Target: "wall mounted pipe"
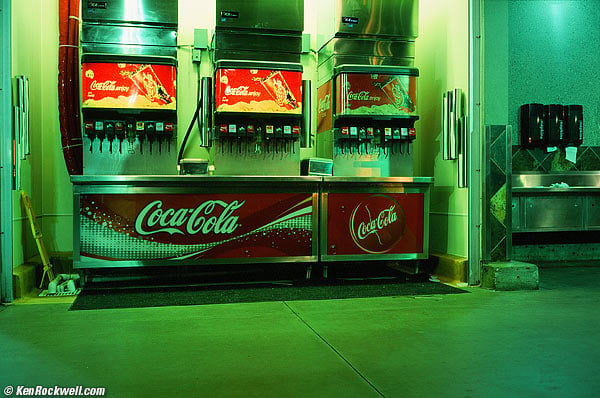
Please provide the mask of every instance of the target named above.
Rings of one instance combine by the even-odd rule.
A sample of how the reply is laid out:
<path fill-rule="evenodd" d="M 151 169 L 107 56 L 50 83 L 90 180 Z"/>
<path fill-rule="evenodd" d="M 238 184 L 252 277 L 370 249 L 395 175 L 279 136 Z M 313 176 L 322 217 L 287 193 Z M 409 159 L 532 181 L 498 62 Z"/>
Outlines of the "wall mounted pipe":
<path fill-rule="evenodd" d="M 312 84 L 312 80 L 303 80 L 302 83 L 303 103 L 303 107 L 302 111 L 304 128 L 300 142 L 300 146 L 303 148 L 312 148 L 312 135 L 311 128 L 312 130 L 311 116 Z"/>
<path fill-rule="evenodd" d="M 211 103 L 212 77 L 203 77 L 201 83 L 201 102 L 200 125 L 200 147 L 211 147 L 211 141 L 210 132 L 212 123 L 210 118 L 212 114 Z"/>

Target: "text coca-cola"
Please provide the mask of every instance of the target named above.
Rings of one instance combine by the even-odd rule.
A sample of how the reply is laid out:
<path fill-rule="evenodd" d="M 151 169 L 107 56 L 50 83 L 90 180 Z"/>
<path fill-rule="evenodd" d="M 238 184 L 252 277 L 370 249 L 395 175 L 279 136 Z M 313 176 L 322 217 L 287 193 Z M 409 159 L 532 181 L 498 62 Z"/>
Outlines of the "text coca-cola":
<path fill-rule="evenodd" d="M 155 200 L 144 207 L 138 215 L 135 221 L 135 231 L 140 235 L 149 235 L 163 233 L 188 235 L 203 234 L 231 234 L 239 227 L 238 221 L 239 217 L 234 215 L 234 212 L 242 207 L 246 201 L 241 202 L 234 200 L 229 203 L 219 200 L 208 200 L 200 204 L 195 208 L 163 209 L 163 201 Z"/>

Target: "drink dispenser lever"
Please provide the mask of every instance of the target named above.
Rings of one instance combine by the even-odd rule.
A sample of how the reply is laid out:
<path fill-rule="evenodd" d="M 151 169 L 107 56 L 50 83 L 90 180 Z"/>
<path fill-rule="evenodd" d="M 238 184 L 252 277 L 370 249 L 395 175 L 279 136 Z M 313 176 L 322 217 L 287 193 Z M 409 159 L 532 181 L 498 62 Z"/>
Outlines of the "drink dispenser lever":
<path fill-rule="evenodd" d="M 117 121 L 119 122 L 115 122 L 115 135 L 119 142 L 119 153 L 122 153 L 122 143 L 125 138 L 125 126 L 123 122 L 121 121 Z"/>
<path fill-rule="evenodd" d="M 102 147 L 103 141 L 105 137 L 105 123 L 103 122 L 96 122 L 95 130 L 95 134 L 96 136 L 99 140 L 99 149 L 101 153 L 102 151 Z"/>
<path fill-rule="evenodd" d="M 156 132 L 155 123 L 153 122 L 147 122 L 146 125 L 146 134 L 148 139 L 149 145 L 149 153 L 152 154 L 153 144 L 154 141 L 156 137 Z"/>
<path fill-rule="evenodd" d="M 137 123 L 136 121 L 136 135 L 139 141 L 140 145 L 140 154 L 143 154 L 143 144 L 145 140 L 145 123 L 143 122 L 138 121 Z"/>
<path fill-rule="evenodd" d="M 155 131 L 158 142 L 158 146 L 159 154 L 162 153 L 162 143 L 165 138 L 164 123 L 162 122 L 156 122 L 155 127 Z"/>
<path fill-rule="evenodd" d="M 93 122 L 88 122 L 90 121 L 86 122 L 84 128 L 86 136 L 90 139 L 90 152 L 94 151 L 93 150 L 93 142 L 95 138 L 96 135 L 95 130 L 95 123 Z"/>
<path fill-rule="evenodd" d="M 108 141 L 109 147 L 109 151 L 112 155 L 113 151 L 113 147 L 112 149 L 113 142 L 115 138 L 115 123 L 113 122 L 107 122 L 105 132 L 106 130 L 106 137 Z"/>
<path fill-rule="evenodd" d="M 168 146 L 168 150 L 170 153 L 171 149 L 171 144 L 172 140 L 176 138 L 176 127 L 174 123 L 168 122 L 170 123 L 165 123 L 166 138 L 167 140 Z"/>

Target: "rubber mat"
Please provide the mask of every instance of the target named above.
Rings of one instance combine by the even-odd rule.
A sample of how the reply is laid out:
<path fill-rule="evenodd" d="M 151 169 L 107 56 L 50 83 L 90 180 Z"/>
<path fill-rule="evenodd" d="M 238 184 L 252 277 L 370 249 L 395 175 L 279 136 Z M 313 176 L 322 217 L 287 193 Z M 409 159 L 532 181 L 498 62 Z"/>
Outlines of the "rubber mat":
<path fill-rule="evenodd" d="M 469 293 L 467 291 L 440 283 L 420 281 L 421 282 L 401 281 L 394 279 L 381 279 L 379 280 L 338 280 L 329 283 L 285 282 L 256 283 L 232 285 L 202 286 L 159 286 L 111 289 L 107 288 L 84 288 L 71 306 L 70 310 L 82 310 L 193 305 L 306 300 L 325 300 L 375 297 Z"/>

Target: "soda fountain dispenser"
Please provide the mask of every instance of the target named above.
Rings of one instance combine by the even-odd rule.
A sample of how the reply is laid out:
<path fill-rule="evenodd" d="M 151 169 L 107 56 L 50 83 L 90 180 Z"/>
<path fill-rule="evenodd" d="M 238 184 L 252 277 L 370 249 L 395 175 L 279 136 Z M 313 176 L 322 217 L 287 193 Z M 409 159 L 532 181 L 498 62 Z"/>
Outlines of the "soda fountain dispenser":
<path fill-rule="evenodd" d="M 171 145 L 175 138 L 177 121 L 176 92 L 178 5 L 177 0 L 142 0 L 134 2 L 124 0 L 82 1 L 81 76 L 84 155 L 83 162 L 83 173 L 88 175 L 135 174 L 176 174 L 176 145 Z"/>
<path fill-rule="evenodd" d="M 249 2 L 237 0 L 216 0 L 216 26 L 212 42 L 214 64 L 213 137 L 215 175 L 300 175 L 300 138 L 305 128 L 303 121 L 303 89 L 301 56 L 304 21 L 304 0 L 294 0 L 283 2 L 268 0 Z"/>
<path fill-rule="evenodd" d="M 418 35 L 418 0 L 374 0 L 359 2 L 344 0 L 329 0 L 323 2 L 324 10 L 319 16 L 318 26 L 319 34 L 317 108 L 317 157 L 333 159 L 333 173 L 337 176 L 388 177 L 390 176 L 413 176 L 412 143 L 416 138 L 415 123 L 418 119 L 416 94 L 419 71 L 414 66 L 414 41 Z"/>

